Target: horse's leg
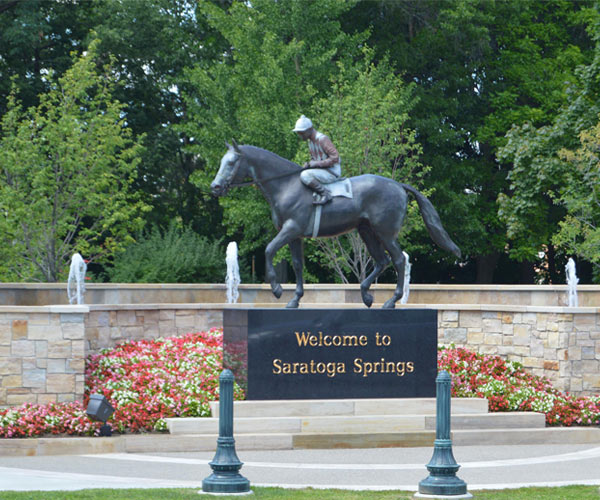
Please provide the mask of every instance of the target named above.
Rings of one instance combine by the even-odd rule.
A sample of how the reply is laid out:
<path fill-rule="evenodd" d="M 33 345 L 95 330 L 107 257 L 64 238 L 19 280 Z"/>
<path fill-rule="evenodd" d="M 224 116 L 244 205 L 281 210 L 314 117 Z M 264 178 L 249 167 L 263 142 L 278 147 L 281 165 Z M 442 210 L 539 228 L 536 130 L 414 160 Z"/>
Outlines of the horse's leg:
<path fill-rule="evenodd" d="M 371 227 L 367 224 L 360 224 L 358 228 L 359 233 L 375 263 L 374 268 L 370 275 L 361 283 L 361 296 L 364 303 L 367 307 L 371 307 L 373 300 L 373 295 L 369 293 L 370 286 L 387 266 L 390 261 L 381 242 Z"/>
<path fill-rule="evenodd" d="M 280 298 L 283 292 L 281 285 L 277 282 L 275 270 L 273 264 L 273 259 L 278 250 L 295 239 L 300 236 L 301 232 L 298 228 L 296 223 L 291 220 L 287 220 L 283 225 L 281 229 L 274 239 L 267 245 L 265 253 L 266 259 L 266 278 L 270 283 L 272 291 L 276 298 Z"/>
<path fill-rule="evenodd" d="M 286 306 L 286 308 L 298 308 L 300 300 L 304 294 L 303 283 L 303 250 L 301 238 L 297 238 L 289 243 L 292 259 L 292 263 L 296 278 L 296 288 L 294 297 L 290 300 Z"/>
<path fill-rule="evenodd" d="M 403 292 L 405 268 L 405 259 L 402 251 L 395 237 L 391 238 L 386 238 L 382 239 L 382 243 L 392 258 L 392 262 L 397 273 L 397 285 L 393 296 L 384 303 L 383 308 L 386 309 L 391 309 L 395 308 L 395 303 L 402 298 Z"/>

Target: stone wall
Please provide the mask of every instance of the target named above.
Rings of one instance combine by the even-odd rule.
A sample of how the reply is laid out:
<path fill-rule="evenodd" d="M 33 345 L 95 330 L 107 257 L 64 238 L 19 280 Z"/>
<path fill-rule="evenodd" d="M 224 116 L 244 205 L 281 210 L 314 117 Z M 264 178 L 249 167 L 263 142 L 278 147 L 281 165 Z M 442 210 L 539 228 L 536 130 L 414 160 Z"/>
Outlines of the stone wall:
<path fill-rule="evenodd" d="M 29 308 L 25 310 L 4 308 L 0 315 L 0 405 L 19 405 L 26 402 L 35 403 L 61 402 L 81 400 L 84 392 L 85 335 L 84 322 L 85 307 L 65 307 Z"/>
<path fill-rule="evenodd" d="M 138 305 L 121 305 L 14 307 L 0 306 L 0 406 L 11 406 L 26 402 L 37 403 L 82 400 L 84 388 L 84 362 L 87 355 L 129 340 L 151 339 L 205 330 L 222 325 L 222 312 L 225 307 L 246 308 L 244 304 L 230 306 L 223 304 L 142 304 Z M 498 354 L 507 359 L 518 361 L 535 374 L 546 376 L 560 389 L 577 394 L 600 394 L 600 309 L 498 305 L 442 305 L 422 304 L 415 307 L 438 309 L 438 337 L 441 344 L 455 344 L 486 354 Z M 311 307 L 332 308 L 331 304 L 311 304 Z M 336 307 L 358 307 L 352 304 L 336 304 Z"/>
<path fill-rule="evenodd" d="M 104 348 L 109 348 L 126 341 L 181 335 L 187 333 L 207 330 L 214 327 L 222 327 L 222 309 L 209 309 L 202 307 L 181 304 L 176 307 L 162 304 L 146 306 L 89 306 L 90 311 L 85 320 L 85 335 L 87 352 L 94 353 Z"/>
<path fill-rule="evenodd" d="M 582 308 L 570 313 L 563 308 L 526 308 L 521 312 L 507 307 L 503 308 L 497 307 L 505 310 L 441 310 L 438 314 L 439 343 L 466 347 L 484 354 L 497 354 L 509 360 L 517 361 L 534 374 L 548 377 L 556 388 L 578 394 L 585 395 L 600 394 L 600 325 L 598 311 L 587 312 Z"/>

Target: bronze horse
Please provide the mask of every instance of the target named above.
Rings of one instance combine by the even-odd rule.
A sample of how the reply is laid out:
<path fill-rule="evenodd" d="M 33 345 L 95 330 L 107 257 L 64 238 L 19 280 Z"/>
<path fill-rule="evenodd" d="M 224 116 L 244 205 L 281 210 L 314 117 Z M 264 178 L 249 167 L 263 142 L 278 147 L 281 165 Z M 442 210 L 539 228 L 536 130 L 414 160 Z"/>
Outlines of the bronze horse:
<path fill-rule="evenodd" d="M 394 308 L 397 301 L 402 297 L 405 265 L 403 253 L 397 241 L 407 210 L 407 190 L 415 197 L 429 233 L 434 242 L 444 249 L 460 257 L 460 250 L 443 228 L 438 214 L 428 199 L 411 186 L 399 183 L 388 178 L 368 174 L 350 178 L 354 198 L 337 197 L 323 206 L 321 220 L 318 226 L 317 237 L 332 237 L 357 229 L 375 263 L 373 271 L 360 285 L 363 303 L 368 307 L 372 305 L 373 297 L 369 292 L 370 286 L 391 261 L 397 273 L 397 285 L 393 296 L 384 303 L 383 308 Z M 296 309 L 303 294 L 303 255 L 302 238 L 311 237 L 314 230 L 315 206 L 312 202 L 312 192 L 301 183 L 298 173 L 302 170 L 300 166 L 269 151 L 249 145 L 238 146 L 234 141 L 233 146 L 227 144 L 228 150 L 221 160 L 219 171 L 211 184 L 212 193 L 217 196 L 225 195 L 230 187 L 256 184 L 270 204 L 272 219 L 279 233 L 266 247 L 266 277 L 276 298 L 282 295 L 282 286 L 277 282 L 273 259 L 278 250 L 288 243 L 297 282 L 294 296 L 286 307 Z M 242 182 L 249 178 L 253 179 L 249 182 Z"/>

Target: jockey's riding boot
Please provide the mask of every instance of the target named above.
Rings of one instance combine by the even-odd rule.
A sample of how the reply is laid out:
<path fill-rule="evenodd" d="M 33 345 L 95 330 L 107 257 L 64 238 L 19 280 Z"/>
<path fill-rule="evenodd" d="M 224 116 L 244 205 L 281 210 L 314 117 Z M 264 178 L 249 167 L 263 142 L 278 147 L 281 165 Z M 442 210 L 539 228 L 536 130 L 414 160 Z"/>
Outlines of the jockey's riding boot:
<path fill-rule="evenodd" d="M 312 179 L 308 186 L 310 188 L 319 195 L 318 197 L 313 199 L 313 204 L 321 205 L 325 204 L 331 200 L 332 198 L 330 191 L 326 188 L 318 181 L 316 179 Z"/>

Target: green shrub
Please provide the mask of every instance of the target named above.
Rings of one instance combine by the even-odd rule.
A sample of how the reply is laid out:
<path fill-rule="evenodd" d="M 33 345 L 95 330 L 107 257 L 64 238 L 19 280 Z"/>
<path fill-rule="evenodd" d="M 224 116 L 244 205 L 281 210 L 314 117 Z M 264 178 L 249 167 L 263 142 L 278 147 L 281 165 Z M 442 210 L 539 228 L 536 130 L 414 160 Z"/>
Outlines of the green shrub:
<path fill-rule="evenodd" d="M 210 241 L 205 237 L 197 234 L 190 228 L 181 228 L 177 226 L 176 222 L 172 222 L 166 230 L 162 230 L 155 226 L 139 235 L 136 242 L 115 258 L 112 267 L 106 270 L 107 277 L 109 282 L 140 283 L 186 283 L 209 282 L 224 282 L 226 274 L 225 251 L 222 244 L 222 239 Z"/>

